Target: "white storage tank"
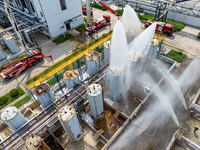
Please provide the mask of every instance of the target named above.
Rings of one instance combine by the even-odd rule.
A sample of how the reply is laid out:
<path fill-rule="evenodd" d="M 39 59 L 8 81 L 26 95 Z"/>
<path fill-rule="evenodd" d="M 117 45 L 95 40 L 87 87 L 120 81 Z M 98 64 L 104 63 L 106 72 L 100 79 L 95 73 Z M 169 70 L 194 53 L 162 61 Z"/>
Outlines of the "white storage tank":
<path fill-rule="evenodd" d="M 63 128 L 67 134 L 70 140 L 73 141 L 79 141 L 82 137 L 82 131 L 78 118 L 76 114 L 76 112 L 73 106 L 74 105 L 67 105 L 69 104 L 65 105 L 64 107 L 60 108 L 57 114 L 59 120 Z"/>
<path fill-rule="evenodd" d="M 35 135 L 31 135 L 30 137 L 26 139 L 24 146 L 24 149 L 29 150 L 51 150 L 46 144 L 39 136 Z"/>
<path fill-rule="evenodd" d="M 1 120 L 5 122 L 9 127 L 15 131 L 24 125 L 27 121 L 27 120 L 16 107 L 11 106 L 11 107 L 6 108 L 1 114 Z"/>
<path fill-rule="evenodd" d="M 148 71 L 152 70 L 151 69 L 152 64 L 154 64 L 154 61 L 156 57 L 157 53 L 158 46 L 159 42 L 157 39 L 153 39 L 151 43 L 151 45 L 149 49 L 148 54 L 146 56 L 146 61 L 143 67 L 144 70 Z"/>
<path fill-rule="evenodd" d="M 108 41 L 104 43 L 104 61 L 107 63 L 111 62 L 110 61 L 110 55 L 111 43 L 112 42 Z"/>
<path fill-rule="evenodd" d="M 66 85 L 68 89 L 68 90 L 72 88 L 74 88 L 74 87 L 79 81 L 78 75 L 78 71 L 76 70 L 69 70 L 67 71 L 63 74 L 63 75 Z"/>
<path fill-rule="evenodd" d="M 4 40 L 7 45 L 13 54 L 20 52 L 19 51 L 19 49 L 12 35 L 4 34 L 6 35 L 3 35 Z"/>
<path fill-rule="evenodd" d="M 89 54 L 90 55 L 86 56 L 86 62 L 87 68 L 89 75 L 93 75 L 97 73 L 98 71 L 98 55 L 96 54 L 91 54 L 93 53 Z"/>
<path fill-rule="evenodd" d="M 117 68 L 109 68 L 109 80 L 110 78 L 109 83 L 110 81 L 109 86 L 109 97 L 113 100 L 115 101 L 120 99 L 122 98 L 123 90 L 123 70 L 124 72 L 123 68 L 119 68 L 119 67 Z"/>
<path fill-rule="evenodd" d="M 102 88 L 100 84 L 92 84 L 87 87 L 87 92 L 89 103 L 91 114 L 94 118 L 95 119 L 101 119 L 104 115 L 104 108 L 103 99 Z"/>
<path fill-rule="evenodd" d="M 37 97 L 42 105 L 43 108 L 45 108 L 49 106 L 49 105 L 53 103 L 54 100 L 55 102 L 55 97 L 51 89 L 50 90 L 50 86 L 46 83 L 41 83 L 40 85 L 34 88 L 34 92 Z"/>
<path fill-rule="evenodd" d="M 6 59 L 6 58 L 1 47 L 0 48 L 0 61 L 1 61 L 5 59 Z"/>
<path fill-rule="evenodd" d="M 151 43 L 151 45 L 149 51 L 147 55 L 147 59 L 152 59 L 156 58 L 157 51 L 159 43 L 158 39 L 153 39 Z"/>

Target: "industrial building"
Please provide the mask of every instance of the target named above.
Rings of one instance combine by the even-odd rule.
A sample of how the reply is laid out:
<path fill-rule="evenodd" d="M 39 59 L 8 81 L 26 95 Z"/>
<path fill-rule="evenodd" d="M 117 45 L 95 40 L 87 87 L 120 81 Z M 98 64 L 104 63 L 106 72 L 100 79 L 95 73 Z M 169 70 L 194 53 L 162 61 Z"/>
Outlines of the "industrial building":
<path fill-rule="evenodd" d="M 71 1 L 63 0 L 54 1 L 44 0 L 8 0 L 0 0 L 0 14 L 1 12 L 0 23 L 1 27 L 0 28 L 0 65 L 4 65 L 10 60 L 17 57 L 26 51 L 34 48 L 39 47 L 36 39 L 34 34 L 37 32 L 41 32 L 49 38 L 53 38 L 57 37 L 62 34 L 64 34 L 69 30 L 77 27 L 83 23 L 83 18 L 81 4 L 81 0 L 75 0 Z"/>
<path fill-rule="evenodd" d="M 66 0 L 51 1 L 47 0 L 11 0 L 10 3 L 14 16 L 21 21 L 22 21 L 22 19 L 26 20 L 32 23 L 33 27 L 32 30 L 36 30 L 38 28 L 42 28 L 42 32 L 52 38 L 64 33 L 68 30 L 72 28 L 74 28 L 82 24 L 83 24 L 83 19 L 81 5 L 81 0 L 68 1 Z M 5 12 L 4 8 L 4 1 L 2 0 L 0 1 L 1 7 L 1 11 Z"/>
<path fill-rule="evenodd" d="M 72 58 L 42 77 L 31 83 L 26 85 L 27 92 L 33 99 L 19 109 L 12 106 L 6 109 L 1 113 L 0 134 L 0 149 L 4 150 L 48 150 L 53 149 L 57 150 L 70 149 L 68 150 L 81 149 L 86 150 L 90 149 L 99 150 L 116 149 L 116 143 L 118 143 L 118 149 L 122 149 L 119 145 L 123 145 L 123 149 L 134 149 L 140 150 L 153 149 L 165 149 L 170 150 L 179 145 L 178 140 L 183 146 L 191 148 L 200 148 L 187 139 L 182 133 L 184 129 L 176 121 L 175 107 L 178 118 L 182 115 L 178 111 L 185 111 L 182 104 L 177 101 L 183 97 L 176 97 L 175 104 L 174 108 L 167 102 L 166 93 L 169 95 L 169 99 L 173 101 L 173 96 L 181 93 L 181 89 L 171 85 L 178 84 L 173 78 L 171 73 L 176 69 L 177 62 L 160 54 L 162 46 L 163 36 L 155 36 L 153 40 L 155 29 L 154 27 L 152 31 L 152 36 L 150 40 L 142 40 L 139 49 L 147 48 L 147 52 L 129 54 L 127 58 L 128 65 L 123 68 L 118 66 L 111 67 L 111 56 L 113 56 L 112 41 L 111 42 L 112 34 L 105 35 L 102 39 L 97 42 L 90 45 Z M 82 16 L 82 12 L 72 10 L 74 17 L 68 17 L 65 13 L 76 5 L 80 4 L 78 0 L 71 1 L 63 0 L 56 1 L 50 0 L 37 1 L 13 0 L 12 5 L 20 10 L 21 15 L 25 13 L 34 18 L 36 22 L 32 22 L 32 30 L 40 30 L 50 37 L 55 37 L 71 28 L 75 27 L 83 22 Z M 122 56 L 118 55 L 118 64 L 123 64 Z M 26 38 L 31 29 L 24 28 Z M 195 105 L 199 99 L 199 91 L 194 101 Z M 118 49 L 123 40 L 113 44 L 119 44 L 114 48 Z M 103 47 L 103 53 L 98 52 L 96 48 Z M 51 85 L 46 82 L 49 78 L 53 79 Z M 189 77 L 184 75 L 183 81 L 186 82 Z M 129 88 L 124 87 L 125 83 L 130 84 Z M 117 32 L 121 36 L 126 35 L 122 32 Z M 126 75 L 130 75 L 131 79 L 129 81 Z M 156 106 L 159 98 L 162 101 Z M 138 136 L 132 142 L 131 139 L 135 136 Z M 123 90 L 128 90 L 125 94 Z M 130 130 L 133 126 L 135 130 Z M 54 15 L 55 11 L 58 14 Z M 0 53 L 3 59 L 3 54 Z M 196 84 L 194 89 L 197 89 Z M 120 141 L 122 137 L 124 140 Z M 154 125 L 152 128 L 149 126 Z M 198 65 L 200 61 L 197 61 Z M 160 126 L 165 128 L 159 128 Z"/>

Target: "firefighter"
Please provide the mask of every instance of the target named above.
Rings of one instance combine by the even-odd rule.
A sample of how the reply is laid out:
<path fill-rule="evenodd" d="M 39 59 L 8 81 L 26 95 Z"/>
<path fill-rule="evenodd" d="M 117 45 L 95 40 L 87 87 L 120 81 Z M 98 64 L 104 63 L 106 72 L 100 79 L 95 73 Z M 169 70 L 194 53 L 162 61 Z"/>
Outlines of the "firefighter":
<path fill-rule="evenodd" d="M 198 128 L 200 127 L 196 126 L 194 128 L 193 134 L 194 133 L 198 130 L 200 129 Z"/>

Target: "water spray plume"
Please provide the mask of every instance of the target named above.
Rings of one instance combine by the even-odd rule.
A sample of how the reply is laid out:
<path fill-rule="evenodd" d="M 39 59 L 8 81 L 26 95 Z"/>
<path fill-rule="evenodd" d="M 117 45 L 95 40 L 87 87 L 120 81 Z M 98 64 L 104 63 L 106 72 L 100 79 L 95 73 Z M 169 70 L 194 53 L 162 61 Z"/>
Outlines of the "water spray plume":
<path fill-rule="evenodd" d="M 111 69 L 113 67 L 119 67 L 124 68 L 126 67 L 128 55 L 127 42 L 125 34 L 124 29 L 120 21 L 118 20 L 116 23 L 113 31 L 111 43 L 112 43 L 111 48 L 110 61 L 110 65 Z"/>
<path fill-rule="evenodd" d="M 200 69 L 196 69 L 199 68 L 200 60 L 200 58 L 195 58 L 197 59 L 194 59 L 184 71 L 181 76 L 180 76 L 178 80 L 178 84 L 181 89 L 183 93 L 199 78 L 200 74 Z"/>
<path fill-rule="evenodd" d="M 127 38 L 127 39 L 129 42 L 129 43 L 133 41 L 133 39 L 135 39 L 142 31 L 142 25 L 135 11 L 128 5 L 126 5 L 126 6 L 123 13 L 122 18 L 122 24 L 124 28 Z"/>

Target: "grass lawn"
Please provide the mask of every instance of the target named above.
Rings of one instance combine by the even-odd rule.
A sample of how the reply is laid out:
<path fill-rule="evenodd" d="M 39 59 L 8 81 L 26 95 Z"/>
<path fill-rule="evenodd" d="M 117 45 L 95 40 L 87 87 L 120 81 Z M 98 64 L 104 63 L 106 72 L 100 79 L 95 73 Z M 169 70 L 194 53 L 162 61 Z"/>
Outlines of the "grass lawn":
<path fill-rule="evenodd" d="M 184 60 L 183 59 L 188 55 L 182 53 L 181 51 L 177 52 L 179 51 L 172 50 L 166 55 L 165 56 L 174 60 L 180 63 Z"/>
<path fill-rule="evenodd" d="M 14 97 L 11 97 L 10 92 L 6 94 L 3 96 L 1 97 L 6 97 L 8 99 L 7 103 L 4 104 L 0 106 L 0 109 L 4 107 L 10 103 L 11 102 L 18 98 L 25 93 L 19 86 L 18 88 L 19 93 L 16 97 L 12 98 Z"/>
<path fill-rule="evenodd" d="M 9 61 L 10 62 L 2 66 L 5 66 L 11 63 L 12 63 L 17 60 L 21 59 L 29 54 L 24 54 L 22 55 L 17 58 L 13 60 Z M 0 67 L 0 72 L 2 72 L 2 69 Z"/>
<path fill-rule="evenodd" d="M 41 73 L 39 75 L 35 76 L 28 81 L 27 80 L 26 84 L 29 85 L 40 78 L 41 77 L 47 74 L 56 68 L 64 63 L 66 63 L 66 61 L 68 61 L 73 58 L 73 57 L 78 55 L 83 52 L 89 47 L 95 44 L 103 39 L 109 35 L 112 34 L 112 30 L 107 33 L 105 33 L 100 37 L 96 39 L 94 40 L 96 41 L 92 41 L 86 46 L 84 46 L 77 50 L 72 53 L 66 57 L 62 60 L 56 63 L 50 67 L 45 70 Z"/>
<path fill-rule="evenodd" d="M 72 37 L 73 37 L 73 35 L 69 33 L 67 34 L 65 34 L 58 37 L 51 42 L 53 42 L 59 44 L 64 42 L 68 40 Z"/>
<path fill-rule="evenodd" d="M 108 10 L 102 6 L 98 5 L 100 4 L 94 3 L 93 2 L 92 7 L 93 7 L 97 9 L 99 9 L 103 11 Z"/>
<path fill-rule="evenodd" d="M 123 12 L 123 10 L 121 9 L 117 10 L 116 9 L 117 14 L 121 16 L 122 16 Z"/>
<path fill-rule="evenodd" d="M 56 77 L 54 77 L 50 79 L 46 82 L 50 85 L 52 85 L 56 83 L 58 81 L 54 78 Z M 65 71 L 60 72 L 62 73 L 58 73 L 59 78 L 58 76 L 59 80 L 61 80 L 63 77 L 63 73 L 64 75 Z"/>
<path fill-rule="evenodd" d="M 12 106 L 14 106 L 18 108 L 30 100 L 30 98 L 31 97 L 27 96 L 23 98 L 17 102 Z"/>
<path fill-rule="evenodd" d="M 79 26 L 76 28 L 76 31 L 81 32 L 85 31 L 84 30 L 84 28 L 85 24 L 83 24 Z"/>

